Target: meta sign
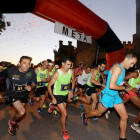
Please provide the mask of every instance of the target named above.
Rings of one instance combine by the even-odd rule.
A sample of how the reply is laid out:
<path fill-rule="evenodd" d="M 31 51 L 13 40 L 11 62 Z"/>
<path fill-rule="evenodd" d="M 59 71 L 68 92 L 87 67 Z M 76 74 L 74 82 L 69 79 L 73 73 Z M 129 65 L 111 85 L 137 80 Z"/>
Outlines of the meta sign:
<path fill-rule="evenodd" d="M 84 33 L 80 33 L 78 32 L 74 29 L 70 28 L 63 24 L 56 21 L 55 24 L 55 28 L 54 32 L 68 37 L 78 40 L 84 42 L 93 44 L 92 43 L 92 37 L 90 36 L 85 35 Z"/>

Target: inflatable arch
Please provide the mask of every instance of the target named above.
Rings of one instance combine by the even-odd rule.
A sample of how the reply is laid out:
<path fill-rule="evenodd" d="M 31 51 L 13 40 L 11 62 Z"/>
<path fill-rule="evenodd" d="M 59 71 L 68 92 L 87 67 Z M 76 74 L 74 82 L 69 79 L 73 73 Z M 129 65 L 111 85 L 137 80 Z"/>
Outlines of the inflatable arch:
<path fill-rule="evenodd" d="M 77 0 L 8 0 L 4 0 L 1 2 L 2 8 L 0 8 L 0 13 L 25 13 L 29 12 L 43 18 L 52 22 L 53 22 L 57 21 L 62 23 L 79 31 L 83 32 L 88 35 L 91 35 L 94 40 L 105 50 L 106 54 L 107 65 L 107 69 L 108 69 L 116 62 L 121 62 L 124 58 L 124 48 L 122 44 L 118 38 L 115 34 L 111 29 L 107 22 L 102 19 L 81 3 Z M 10 5 L 10 8 L 6 5 Z"/>

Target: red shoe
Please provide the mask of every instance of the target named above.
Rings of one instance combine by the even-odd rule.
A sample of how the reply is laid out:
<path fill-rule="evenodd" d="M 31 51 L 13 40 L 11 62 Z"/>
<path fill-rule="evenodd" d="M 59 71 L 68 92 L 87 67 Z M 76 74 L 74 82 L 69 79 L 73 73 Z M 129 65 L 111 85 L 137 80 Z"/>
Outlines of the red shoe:
<path fill-rule="evenodd" d="M 48 112 L 51 113 L 52 113 L 53 110 L 52 106 L 53 108 L 53 104 L 51 103 L 50 102 Z"/>
<path fill-rule="evenodd" d="M 9 125 L 8 131 L 10 135 L 16 135 L 16 129 L 18 129 L 19 128 L 17 124 L 18 123 L 11 123 L 11 119 L 12 120 L 11 118 L 8 122 L 8 127 Z"/>
<path fill-rule="evenodd" d="M 62 130 L 63 139 L 65 140 L 69 140 L 70 137 L 69 136 L 67 132 L 67 130 L 63 131 Z"/>

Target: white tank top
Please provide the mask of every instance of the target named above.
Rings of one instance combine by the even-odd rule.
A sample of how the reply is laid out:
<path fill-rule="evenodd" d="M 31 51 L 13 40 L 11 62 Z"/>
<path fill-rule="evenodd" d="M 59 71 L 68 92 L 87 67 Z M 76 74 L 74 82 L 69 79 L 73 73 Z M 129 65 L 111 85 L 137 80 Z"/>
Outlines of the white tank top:
<path fill-rule="evenodd" d="M 89 76 L 89 72 L 87 75 L 85 72 L 85 71 L 84 69 L 82 75 L 79 75 L 78 78 L 78 83 L 82 85 L 85 85 L 88 77 Z"/>

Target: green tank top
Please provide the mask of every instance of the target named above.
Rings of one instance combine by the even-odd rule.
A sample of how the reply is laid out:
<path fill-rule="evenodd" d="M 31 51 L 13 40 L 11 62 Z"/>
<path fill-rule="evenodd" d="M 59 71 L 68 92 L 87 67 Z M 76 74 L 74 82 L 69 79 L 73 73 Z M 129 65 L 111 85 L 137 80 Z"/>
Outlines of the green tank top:
<path fill-rule="evenodd" d="M 87 80 L 86 84 L 91 87 L 95 87 L 95 86 L 92 82 L 91 84 L 91 80 L 92 74 L 90 73 Z M 99 72 L 98 72 L 95 78 L 95 82 L 96 80 L 97 82 L 100 77 L 101 73 Z"/>
<path fill-rule="evenodd" d="M 139 75 L 139 77 L 137 79 L 133 78 L 129 79 L 128 83 L 131 87 L 135 88 L 140 89 L 140 74 L 139 70 L 137 70 Z"/>
<path fill-rule="evenodd" d="M 38 67 L 38 71 L 36 75 L 37 81 L 37 87 L 36 85 L 37 88 L 42 87 L 43 87 L 43 83 L 42 80 L 43 78 L 47 78 L 47 70 L 46 68 L 43 72 L 40 68 L 41 67 Z"/>
<path fill-rule="evenodd" d="M 55 66 L 54 66 L 51 72 L 54 74 L 56 71 L 56 70 Z"/>
<path fill-rule="evenodd" d="M 53 72 L 49 72 L 50 79 L 53 75 Z M 47 87 L 49 83 L 49 82 L 48 82 L 43 85 Z M 47 78 L 48 78 L 48 77 L 47 76 Z"/>
<path fill-rule="evenodd" d="M 71 79 L 71 70 L 67 71 L 69 72 L 65 74 L 62 73 L 60 69 L 56 70 L 58 71 L 59 75 L 54 84 L 53 93 L 55 95 L 63 95 L 64 96 L 68 94 L 69 87 Z"/>

